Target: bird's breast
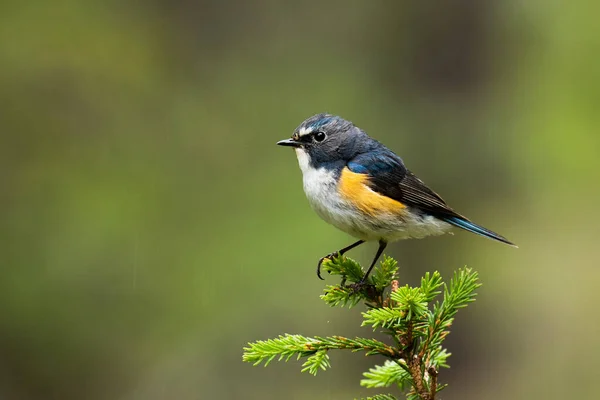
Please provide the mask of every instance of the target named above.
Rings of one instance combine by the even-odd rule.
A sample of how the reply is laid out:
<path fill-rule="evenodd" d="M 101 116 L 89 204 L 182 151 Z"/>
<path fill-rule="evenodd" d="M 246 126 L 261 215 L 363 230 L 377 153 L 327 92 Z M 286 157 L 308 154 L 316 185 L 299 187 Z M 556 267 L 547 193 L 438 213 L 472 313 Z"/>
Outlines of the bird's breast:
<path fill-rule="evenodd" d="M 356 228 L 358 215 L 356 209 L 349 204 L 338 192 L 338 185 L 339 169 L 322 167 L 316 168 L 311 165 L 307 153 L 302 149 L 296 149 L 299 165 L 303 175 L 303 185 L 304 191 L 311 207 L 323 220 L 352 235 L 360 237 Z"/>

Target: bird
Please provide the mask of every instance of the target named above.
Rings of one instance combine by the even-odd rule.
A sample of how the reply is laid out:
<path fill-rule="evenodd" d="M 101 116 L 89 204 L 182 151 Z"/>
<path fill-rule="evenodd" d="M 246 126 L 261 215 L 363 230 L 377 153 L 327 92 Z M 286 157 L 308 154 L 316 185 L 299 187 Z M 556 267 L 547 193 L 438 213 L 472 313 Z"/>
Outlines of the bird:
<path fill-rule="evenodd" d="M 321 280 L 321 266 L 324 260 L 340 256 L 366 242 L 376 241 L 379 245 L 374 258 L 359 284 L 366 284 L 368 276 L 388 244 L 397 240 L 422 238 L 447 233 L 453 226 L 514 247 L 518 247 L 503 236 L 473 222 L 455 211 L 435 192 L 406 167 L 401 157 L 348 120 L 328 113 L 321 113 L 305 119 L 295 130 L 291 138 L 279 141 L 276 145 L 294 148 L 303 178 L 303 188 L 311 208 L 325 221 L 359 240 L 321 258 L 317 265 L 317 275 Z"/>

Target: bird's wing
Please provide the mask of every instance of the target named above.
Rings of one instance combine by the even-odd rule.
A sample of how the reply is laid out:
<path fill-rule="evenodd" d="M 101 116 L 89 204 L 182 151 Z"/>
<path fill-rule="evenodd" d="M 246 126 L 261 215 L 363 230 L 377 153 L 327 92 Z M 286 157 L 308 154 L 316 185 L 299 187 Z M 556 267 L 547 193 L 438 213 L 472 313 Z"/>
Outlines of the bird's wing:
<path fill-rule="evenodd" d="M 405 205 L 414 207 L 423 211 L 428 214 L 455 226 L 474 233 L 514 246 L 516 246 L 504 237 L 494 232 L 472 222 L 465 217 L 453 211 L 437 193 L 427 187 L 424 183 L 405 167 L 401 159 L 389 150 L 362 154 L 356 157 L 347 164 L 348 169 L 357 174 L 364 174 L 368 177 L 365 182 L 374 192 L 397 201 Z"/>
<path fill-rule="evenodd" d="M 390 151 L 378 151 L 378 152 L 359 154 L 346 165 L 353 172 L 368 175 L 368 185 L 373 191 L 402 203 L 422 210 L 434 216 L 444 219 L 450 217 L 463 217 L 452 210 L 439 195 L 427 187 L 424 183 L 405 167 L 401 159 Z"/>

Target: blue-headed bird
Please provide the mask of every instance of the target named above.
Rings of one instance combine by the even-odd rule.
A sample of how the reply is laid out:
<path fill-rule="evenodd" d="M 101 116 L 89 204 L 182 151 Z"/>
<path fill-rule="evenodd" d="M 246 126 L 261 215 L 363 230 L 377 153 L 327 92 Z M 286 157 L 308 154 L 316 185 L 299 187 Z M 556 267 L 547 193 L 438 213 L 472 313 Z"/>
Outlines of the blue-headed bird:
<path fill-rule="evenodd" d="M 419 238 L 446 233 L 454 226 L 512 246 L 516 246 L 504 237 L 473 222 L 450 208 L 443 199 L 406 168 L 401 158 L 381 143 L 370 137 L 361 129 L 343 118 L 328 114 L 318 114 L 307 119 L 299 125 L 290 139 L 279 141 L 278 145 L 294 148 L 303 176 L 303 188 L 311 206 L 322 219 L 359 240 L 346 247 L 321 258 L 317 266 L 317 276 L 322 279 L 319 268 L 325 259 L 341 255 L 367 241 L 378 241 L 379 246 L 375 256 L 361 283 L 365 283 L 369 274 L 389 242 L 402 239 Z"/>

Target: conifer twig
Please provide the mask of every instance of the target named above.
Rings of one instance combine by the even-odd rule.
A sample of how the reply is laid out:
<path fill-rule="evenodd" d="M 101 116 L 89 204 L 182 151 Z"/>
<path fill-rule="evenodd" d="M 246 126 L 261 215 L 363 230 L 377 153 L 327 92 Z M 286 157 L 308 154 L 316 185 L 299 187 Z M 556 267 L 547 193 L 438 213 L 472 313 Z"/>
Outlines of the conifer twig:
<path fill-rule="evenodd" d="M 328 285 L 321 297 L 330 306 L 354 306 L 362 301 L 369 308 L 362 313 L 364 325 L 389 335 L 394 344 L 390 345 L 375 339 L 359 338 L 350 339 L 342 336 L 312 337 L 286 334 L 274 339 L 262 340 L 250 343 L 244 349 L 243 360 L 257 365 L 263 362 L 265 366 L 275 359 L 287 361 L 293 356 L 306 359 L 301 370 L 316 375 L 319 370 L 324 370 L 330 367 L 328 352 L 332 350 L 346 349 L 354 352 L 361 351 L 368 355 L 379 355 L 386 359 L 383 365 L 377 366 L 364 373 L 365 379 L 361 380 L 360 385 L 370 388 L 377 388 L 394 386 L 405 392 L 408 400 L 435 400 L 437 395 L 445 386 L 438 383 L 439 368 L 448 367 L 447 360 L 450 355 L 442 346 L 456 315 L 457 311 L 475 300 L 475 290 L 480 286 L 477 273 L 468 268 L 458 269 L 448 284 L 444 283 L 439 272 L 426 273 L 418 287 L 400 286 L 397 279 L 398 266 L 395 260 L 385 257 L 379 266 L 369 278 L 366 285 L 356 285 L 362 278 L 364 272 L 361 266 L 351 259 L 342 256 L 324 262 L 322 268 L 332 275 L 340 275 L 342 280 L 339 285 Z M 396 400 L 392 394 L 377 394 L 365 400 Z M 436 299 L 443 293 L 441 301 Z"/>

